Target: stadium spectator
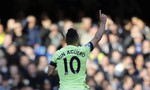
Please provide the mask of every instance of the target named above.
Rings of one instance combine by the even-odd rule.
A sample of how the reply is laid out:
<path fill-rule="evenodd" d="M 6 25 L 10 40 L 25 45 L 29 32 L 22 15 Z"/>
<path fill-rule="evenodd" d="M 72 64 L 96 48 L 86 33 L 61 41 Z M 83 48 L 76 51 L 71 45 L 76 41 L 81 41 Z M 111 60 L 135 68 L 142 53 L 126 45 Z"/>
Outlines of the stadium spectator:
<path fill-rule="evenodd" d="M 143 85 L 143 90 L 149 90 L 150 88 L 150 77 L 148 76 L 147 76 L 143 78 L 143 80 L 142 87 Z"/>
<path fill-rule="evenodd" d="M 112 49 L 113 50 L 117 50 L 121 52 L 123 52 L 123 48 L 120 42 L 119 41 L 119 37 L 117 35 L 113 34 L 109 34 L 108 38 L 109 36 L 110 45 Z M 111 52 L 112 52 L 112 51 L 111 50 Z"/>
<path fill-rule="evenodd" d="M 49 18 L 50 17 L 43 17 L 41 23 L 42 27 L 41 28 L 40 34 L 41 40 L 41 45 L 48 46 L 50 41 L 48 37 L 49 37 L 49 34 L 51 30 L 50 29 L 52 22 Z"/>
<path fill-rule="evenodd" d="M 126 75 L 126 70 L 130 68 L 131 68 L 131 67 L 133 63 L 133 61 L 131 57 L 129 56 L 125 56 L 122 58 L 122 62 L 118 63 L 115 67 L 115 76 L 121 79 L 125 76 L 123 75 Z"/>
<path fill-rule="evenodd" d="M 27 32 L 27 36 L 28 40 L 27 39 L 27 44 L 33 46 L 37 44 L 41 44 L 40 32 L 40 28 L 37 24 L 37 21 L 35 16 L 31 15 L 29 15 L 26 20 L 27 20 L 26 24 L 28 24 L 26 26 L 28 27 L 25 27 L 25 31 L 23 32 Z"/>
<path fill-rule="evenodd" d="M 54 45 L 58 48 L 63 40 L 63 36 L 62 35 L 59 31 L 58 25 L 56 24 L 52 24 L 50 27 L 51 33 L 49 33 L 49 37 L 50 43 L 48 44 L 53 44 Z"/>
<path fill-rule="evenodd" d="M 132 90 L 133 84 L 134 84 L 132 78 L 129 76 L 125 76 L 123 80 L 121 88 L 118 89 L 128 90 Z"/>
<path fill-rule="evenodd" d="M 73 21 L 70 20 L 70 19 L 65 19 L 63 22 L 59 22 L 58 24 L 60 28 L 61 33 L 62 31 L 63 37 L 65 37 L 68 30 L 70 28 L 74 27 L 74 25 Z"/>
<path fill-rule="evenodd" d="M 14 28 L 13 32 L 14 32 L 13 38 L 14 44 L 18 47 L 16 48 L 20 48 L 22 46 L 27 44 L 27 35 L 23 33 L 23 27 L 21 22 L 17 22 L 14 24 Z"/>
<path fill-rule="evenodd" d="M 134 88 L 132 89 L 135 90 L 142 90 L 142 85 L 140 84 L 135 84 Z"/>
<path fill-rule="evenodd" d="M 3 44 L 6 33 L 4 32 L 4 28 L 2 24 L 0 24 L 0 45 Z"/>
<path fill-rule="evenodd" d="M 143 55 L 137 55 L 135 59 L 135 61 L 136 67 L 135 67 L 138 72 L 140 72 L 143 68 L 144 70 L 144 59 Z"/>
<path fill-rule="evenodd" d="M 42 84 L 41 81 L 42 83 L 42 78 L 39 77 L 37 71 L 36 65 L 32 63 L 31 63 L 27 66 L 27 70 L 28 74 L 27 78 L 29 81 L 29 85 L 34 88 L 36 89 L 41 88 L 40 84 Z"/>
<path fill-rule="evenodd" d="M 52 59 L 52 57 L 55 52 L 56 52 L 57 48 L 55 45 L 49 45 L 47 48 L 46 56 L 48 61 L 48 64 Z"/>
<path fill-rule="evenodd" d="M 8 62 L 8 65 L 14 65 L 12 64 L 19 65 L 19 53 L 16 46 L 12 44 L 12 45 L 9 46 L 6 50 L 6 54 L 5 55 Z"/>
<path fill-rule="evenodd" d="M 15 25 L 16 20 L 13 18 L 11 18 L 7 21 L 6 30 L 5 29 L 6 33 L 11 34 L 13 34 L 13 30 Z"/>
<path fill-rule="evenodd" d="M 99 43 L 99 47 L 101 52 L 107 55 L 110 55 L 110 49 L 111 51 L 110 46 L 110 41 L 109 43 L 108 38 L 106 34 L 104 33 L 102 37 L 102 38 Z"/>
<path fill-rule="evenodd" d="M 5 36 L 3 44 L 1 45 L 1 49 L 5 51 L 3 52 L 6 52 L 6 49 L 13 43 L 13 39 L 11 35 L 10 34 L 6 34 L 6 36 Z"/>
<path fill-rule="evenodd" d="M 121 62 L 122 54 L 118 51 L 115 50 L 113 51 L 112 52 L 110 60 L 111 63 L 117 64 Z"/>

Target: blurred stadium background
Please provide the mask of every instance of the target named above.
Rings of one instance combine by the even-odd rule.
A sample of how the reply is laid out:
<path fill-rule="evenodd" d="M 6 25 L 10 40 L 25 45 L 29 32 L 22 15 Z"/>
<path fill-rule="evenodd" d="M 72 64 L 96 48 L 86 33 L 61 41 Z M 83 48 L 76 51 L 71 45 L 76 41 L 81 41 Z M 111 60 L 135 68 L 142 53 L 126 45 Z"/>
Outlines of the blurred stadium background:
<path fill-rule="evenodd" d="M 84 0 L 1 0 L 0 3 L 0 90 L 58 90 L 58 83 L 59 79 L 57 75 L 48 77 L 47 74 L 47 66 L 51 60 L 54 53 L 57 50 L 66 45 L 64 39 L 68 28 L 73 27 L 77 29 L 79 33 L 80 37 L 80 45 L 83 45 L 89 42 L 99 28 L 99 23 L 98 10 L 101 9 L 103 13 L 108 14 L 108 21 L 107 21 L 105 33 L 98 45 L 91 53 L 87 61 L 87 84 L 92 88 L 89 90 L 150 90 L 150 21 L 150 13 L 146 10 L 149 8 L 148 1 L 149 0 Z"/>

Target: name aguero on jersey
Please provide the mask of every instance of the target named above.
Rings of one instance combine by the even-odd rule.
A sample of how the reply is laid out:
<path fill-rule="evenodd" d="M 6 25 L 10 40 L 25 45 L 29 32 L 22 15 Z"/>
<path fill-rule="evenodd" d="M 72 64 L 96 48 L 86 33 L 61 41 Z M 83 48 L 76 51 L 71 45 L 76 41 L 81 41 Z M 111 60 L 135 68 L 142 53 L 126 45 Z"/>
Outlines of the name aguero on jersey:
<path fill-rule="evenodd" d="M 83 52 L 81 52 L 76 49 L 74 50 L 67 50 L 67 55 L 72 54 L 78 55 L 84 57 L 85 55 L 85 53 Z M 56 58 L 59 60 L 66 55 L 65 52 L 63 52 Z"/>

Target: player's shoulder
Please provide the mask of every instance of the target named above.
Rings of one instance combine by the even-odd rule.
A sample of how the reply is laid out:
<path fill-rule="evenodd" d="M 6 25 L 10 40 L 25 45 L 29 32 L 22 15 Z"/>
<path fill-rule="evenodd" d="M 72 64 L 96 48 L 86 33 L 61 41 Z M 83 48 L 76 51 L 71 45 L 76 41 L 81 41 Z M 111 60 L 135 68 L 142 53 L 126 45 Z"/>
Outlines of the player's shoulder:
<path fill-rule="evenodd" d="M 68 49 L 66 45 L 65 47 L 58 49 L 55 53 L 55 55 L 61 54 L 61 53 L 66 51 Z"/>
<path fill-rule="evenodd" d="M 56 51 L 55 54 L 58 54 L 66 51 L 71 49 L 75 49 L 84 50 L 85 48 L 89 48 L 88 47 L 84 45 L 80 46 L 77 46 L 69 45 L 67 46 L 66 46 Z"/>
<path fill-rule="evenodd" d="M 88 43 L 82 46 L 81 48 L 85 50 L 87 53 L 91 52 L 94 48 L 93 44 L 90 42 L 88 42 Z"/>
<path fill-rule="evenodd" d="M 85 45 L 82 45 L 77 47 L 81 49 L 81 48 L 84 49 L 89 47 Z"/>
<path fill-rule="evenodd" d="M 55 53 L 56 54 L 58 54 L 64 51 L 64 48 L 60 48 L 62 49 L 58 49 Z"/>

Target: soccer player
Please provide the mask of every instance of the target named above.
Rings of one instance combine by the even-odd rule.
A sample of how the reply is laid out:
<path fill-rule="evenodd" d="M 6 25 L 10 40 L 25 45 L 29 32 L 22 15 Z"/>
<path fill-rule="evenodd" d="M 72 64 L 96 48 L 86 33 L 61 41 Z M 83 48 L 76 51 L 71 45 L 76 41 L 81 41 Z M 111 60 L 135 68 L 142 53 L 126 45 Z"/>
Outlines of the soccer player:
<path fill-rule="evenodd" d="M 66 40 L 67 46 L 66 46 L 59 50 L 55 53 L 49 66 L 48 67 L 48 75 L 51 75 L 56 72 L 55 71 L 57 66 L 57 71 L 59 76 L 60 82 L 59 90 L 89 90 L 89 86 L 87 85 L 86 84 L 86 61 L 88 57 L 88 55 L 98 43 L 100 40 L 105 30 L 105 25 L 107 18 L 107 16 L 106 15 L 101 13 L 101 11 L 99 11 L 100 23 L 100 27 L 99 29 L 92 40 L 85 45 L 83 46 L 77 46 L 78 42 L 78 38 L 79 38 L 78 34 L 76 30 L 72 28 L 69 29 L 66 35 Z"/>

